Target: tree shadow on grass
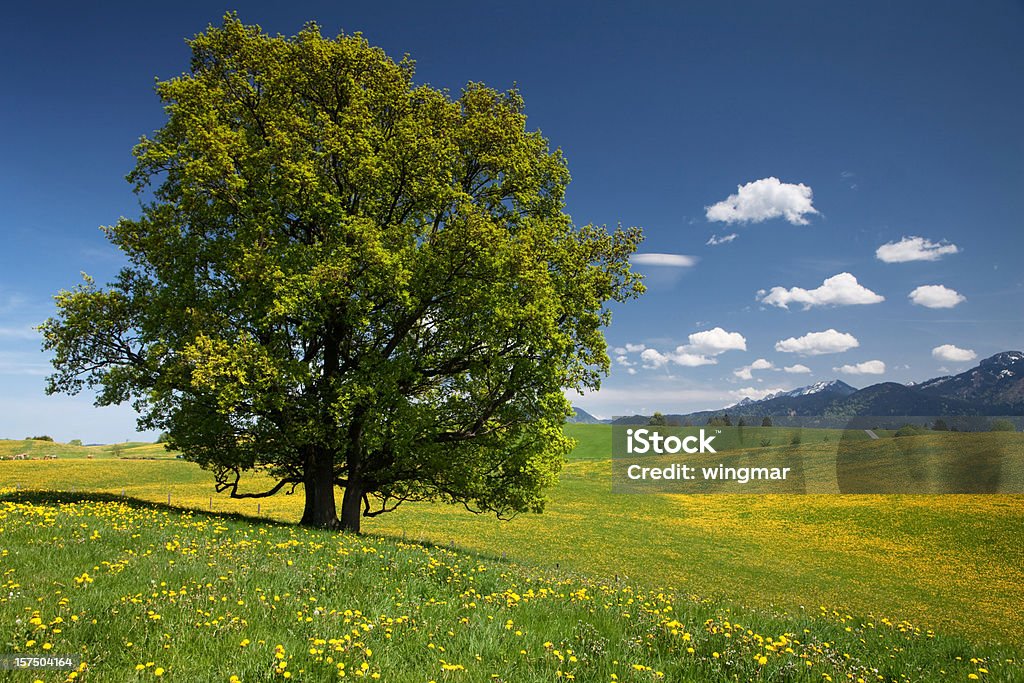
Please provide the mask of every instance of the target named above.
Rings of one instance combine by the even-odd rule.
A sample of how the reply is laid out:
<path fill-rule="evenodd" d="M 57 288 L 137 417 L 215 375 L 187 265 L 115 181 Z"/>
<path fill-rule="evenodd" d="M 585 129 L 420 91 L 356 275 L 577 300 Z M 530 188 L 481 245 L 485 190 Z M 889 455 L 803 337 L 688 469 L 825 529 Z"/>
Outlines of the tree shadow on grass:
<path fill-rule="evenodd" d="M 196 517 L 289 529 L 298 528 L 313 532 L 333 535 L 348 534 L 344 531 L 301 527 L 298 523 L 281 521 L 266 517 L 241 513 L 211 511 L 190 507 L 171 505 L 118 494 L 95 492 L 74 492 L 53 490 L 23 489 L 17 491 L 0 493 L 0 502 L 27 503 L 37 505 L 49 505 L 91 503 L 118 503 L 134 509 L 154 510 L 177 514 L 187 514 Z M 505 555 L 470 550 L 451 543 L 446 544 L 421 538 L 406 538 L 395 534 L 373 533 L 363 533 L 359 537 L 387 542 L 421 546 L 427 549 L 453 552 L 492 562 L 516 564 L 515 560 Z M 564 573 L 556 563 L 553 569 Z"/>
<path fill-rule="evenodd" d="M 51 490 L 24 489 L 0 494 L 0 502 L 28 503 L 39 505 L 90 503 L 118 503 L 134 509 L 145 509 L 165 511 L 177 514 L 187 513 L 193 516 L 287 528 L 296 527 L 295 523 L 284 522 L 266 517 L 241 513 L 211 511 L 190 507 L 171 505 L 118 494 L 95 492 L 74 492 Z"/>

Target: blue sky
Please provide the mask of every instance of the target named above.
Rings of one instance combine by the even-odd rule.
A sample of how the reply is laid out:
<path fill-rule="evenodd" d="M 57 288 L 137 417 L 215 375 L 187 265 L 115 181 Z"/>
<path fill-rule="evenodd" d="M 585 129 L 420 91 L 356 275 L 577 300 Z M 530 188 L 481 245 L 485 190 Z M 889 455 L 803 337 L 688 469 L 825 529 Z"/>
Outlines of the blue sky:
<path fill-rule="evenodd" d="M 108 282 L 121 262 L 97 227 L 138 213 L 138 202 L 125 181 L 135 140 L 163 123 L 152 82 L 185 71 L 189 54 L 183 41 L 232 8 L 267 31 L 294 34 L 306 20 L 317 20 L 327 33 L 360 31 L 396 58 L 407 52 L 418 62 L 417 80 L 456 91 L 471 79 L 501 88 L 519 84 L 531 123 L 565 152 L 573 175 L 567 207 L 577 223 L 641 225 L 647 237 L 637 267 L 647 274 L 648 294 L 616 309 L 608 346 L 623 349 L 601 391 L 572 401 L 598 415 L 724 407 L 744 396 L 838 377 L 858 387 L 881 381 L 910 382 L 960 370 L 993 353 L 1024 347 L 1021 217 L 1024 213 L 1024 46 L 1024 10 L 1019 3 L 853 2 L 556 3 L 378 2 L 314 3 L 28 3 L 7 7 L 0 29 L 3 140 L 0 167 L 0 438 L 48 433 L 61 440 L 112 441 L 136 437 L 129 408 L 94 409 L 90 397 L 46 397 L 42 392 L 48 363 L 31 328 L 53 313 L 51 295 L 78 282 L 80 270 Z"/>

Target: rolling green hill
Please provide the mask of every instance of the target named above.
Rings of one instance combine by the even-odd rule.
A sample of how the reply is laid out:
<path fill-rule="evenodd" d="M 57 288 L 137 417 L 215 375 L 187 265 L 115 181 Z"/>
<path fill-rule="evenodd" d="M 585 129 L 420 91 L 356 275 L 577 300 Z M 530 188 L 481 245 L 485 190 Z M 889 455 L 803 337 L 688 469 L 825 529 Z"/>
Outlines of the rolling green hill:
<path fill-rule="evenodd" d="M 579 442 L 543 515 L 522 515 L 507 523 L 445 505 L 405 505 L 394 513 L 367 521 L 368 533 L 455 546 L 494 557 L 506 556 L 539 567 L 569 569 L 597 577 L 626 577 L 645 586 L 674 586 L 683 593 L 718 598 L 728 604 L 787 610 L 822 606 L 851 614 L 880 615 L 978 643 L 997 642 L 1024 645 L 1018 625 L 1024 600 L 1024 497 L 1005 495 L 960 496 L 718 495 L 611 494 L 610 425 L 575 425 L 565 431 Z M 210 474 L 180 460 L 125 460 L 98 458 L 0 463 L 1 481 L 26 488 L 106 492 L 198 510 L 238 512 L 291 523 L 301 516 L 302 496 L 279 495 L 259 501 L 230 499 L 214 494 Z M 809 454 L 834 452 L 839 433 L 806 429 L 800 449 Z M 1008 455 L 1019 465 L 1024 449 L 1024 434 L 983 435 L 1005 440 Z M 913 443 L 938 450 L 954 443 L 955 434 L 932 433 Z M 899 448 L 899 439 L 883 436 L 868 447 Z M 267 482 L 250 477 L 243 490 L 257 490 Z M 784 437 L 789 431 L 780 427 L 773 433 Z"/>
<path fill-rule="evenodd" d="M 655 681 L 879 681 L 891 683 L 969 680 L 1018 681 L 1024 672 L 1015 649 L 981 646 L 880 615 L 810 605 L 789 609 L 769 603 L 759 590 L 767 584 L 747 584 L 749 608 L 735 602 L 695 595 L 687 585 L 647 584 L 619 575 L 527 564 L 390 538 L 348 535 L 94 495 L 17 492 L 0 489 L 0 554 L 5 569 L 0 589 L 0 636 L 8 652 L 19 657 L 76 656 L 74 672 L 10 672 L 8 680 L 135 681 L 330 681 L 353 678 L 388 681 L 539 682 L 557 680 L 636 683 Z M 125 465 L 166 468 L 185 465 L 141 462 Z M 640 550 L 625 538 L 620 556 Z M 79 461 L 80 467 L 104 467 L 104 463 Z"/>
<path fill-rule="evenodd" d="M 0 459 L 7 459 L 19 454 L 25 454 L 28 459 L 41 459 L 55 454 L 58 459 L 69 458 L 84 458 L 173 459 L 176 455 L 170 452 L 161 444 L 145 442 L 126 442 L 89 446 L 79 446 L 44 440 L 8 440 L 0 439 Z"/>

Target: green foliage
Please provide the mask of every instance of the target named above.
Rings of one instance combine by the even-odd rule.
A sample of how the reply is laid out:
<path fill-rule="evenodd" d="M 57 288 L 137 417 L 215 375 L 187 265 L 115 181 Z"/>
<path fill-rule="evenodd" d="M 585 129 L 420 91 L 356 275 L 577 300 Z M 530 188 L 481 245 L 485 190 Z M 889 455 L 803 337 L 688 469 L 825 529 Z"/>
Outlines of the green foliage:
<path fill-rule="evenodd" d="M 342 525 L 358 531 L 360 514 L 375 515 L 408 500 L 440 500 L 502 515 L 539 510 L 571 444 L 559 429 L 570 410 L 562 390 L 596 389 L 609 366 L 602 329 L 610 320 L 609 301 L 622 302 L 643 292 L 627 261 L 641 239 L 640 231 L 574 225 L 562 209 L 569 176 L 564 159 L 537 131 L 528 131 L 522 96 L 470 82 L 457 97 L 413 82 L 413 62 L 394 62 L 358 34 L 328 39 L 312 24 L 293 37 L 271 36 L 231 15 L 191 41 L 191 71 L 156 85 L 168 121 L 136 147 L 131 183 L 153 197 L 139 216 L 104 229 L 130 263 L 109 287 L 98 287 L 91 279 L 57 296 L 58 315 L 42 325 L 44 344 L 55 356 L 49 393 L 97 389 L 99 406 L 131 401 L 141 413 L 140 427 L 166 431 L 171 446 L 214 473 L 219 490 L 238 496 L 269 495 L 286 486 L 302 486 L 307 500 L 304 524 L 335 526 L 334 486 L 343 486 Z M 249 494 L 238 489 L 241 471 L 264 470 L 279 482 L 269 491 Z"/>
<path fill-rule="evenodd" d="M 80 439 L 71 439 L 73 440 L 69 441 L 69 445 L 74 446 L 82 446 L 83 444 L 82 440 Z"/>
<path fill-rule="evenodd" d="M 802 442 L 802 437 L 801 432 L 797 431 L 792 433 L 790 440 L 790 445 L 800 445 Z"/>
<path fill-rule="evenodd" d="M 45 435 L 40 435 L 36 436 L 26 437 L 26 440 L 45 441 L 52 442 L 55 440 L 51 436 Z"/>
<path fill-rule="evenodd" d="M 894 433 L 894 437 L 903 437 L 920 435 L 923 430 L 918 426 L 911 424 L 906 424 L 902 426 Z"/>
<path fill-rule="evenodd" d="M 761 426 L 764 427 L 771 427 L 774 425 L 770 416 L 765 416 L 762 420 Z"/>
<path fill-rule="evenodd" d="M 933 431 L 948 431 L 949 429 L 948 424 L 941 418 L 937 418 L 932 427 Z"/>
<path fill-rule="evenodd" d="M 667 425 L 667 421 L 665 416 L 661 412 L 655 411 L 653 415 L 648 419 L 648 425 L 653 426 L 663 426 Z"/>
<path fill-rule="evenodd" d="M 1016 432 L 1016 427 L 1012 421 L 1007 419 L 996 419 L 991 423 L 989 431 L 996 432 Z"/>

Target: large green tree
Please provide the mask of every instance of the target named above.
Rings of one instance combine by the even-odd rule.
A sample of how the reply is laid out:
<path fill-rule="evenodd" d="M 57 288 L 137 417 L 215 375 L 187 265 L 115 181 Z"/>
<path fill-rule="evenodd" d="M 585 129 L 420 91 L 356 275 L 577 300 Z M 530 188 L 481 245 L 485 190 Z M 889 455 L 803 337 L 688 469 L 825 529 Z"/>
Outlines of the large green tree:
<path fill-rule="evenodd" d="M 395 62 L 356 33 L 328 39 L 312 24 L 293 37 L 271 36 L 231 16 L 191 40 L 191 70 L 156 85 L 168 121 L 135 148 L 136 165 L 129 178 L 144 201 L 140 216 L 103 229 L 131 263 L 105 288 L 89 280 L 56 296 L 58 313 L 42 326 L 45 344 L 55 355 L 49 393 L 95 389 L 99 406 L 133 401 L 143 428 L 166 431 L 170 446 L 214 473 L 217 489 L 234 497 L 259 497 L 301 487 L 306 497 L 302 524 L 336 528 L 335 486 L 344 488 L 339 526 L 358 531 L 361 517 L 380 514 L 407 500 L 441 500 L 500 515 L 539 510 L 571 444 L 559 429 L 570 410 L 562 390 L 595 388 L 609 364 L 602 329 L 610 320 L 609 303 L 637 296 L 643 287 L 628 265 L 641 231 L 575 226 L 563 208 L 569 175 L 562 155 L 539 132 L 528 130 L 521 95 L 470 83 L 458 97 L 414 82 L 412 61 Z M 269 490 L 252 489 L 243 473 L 256 470 L 275 478 Z"/>

